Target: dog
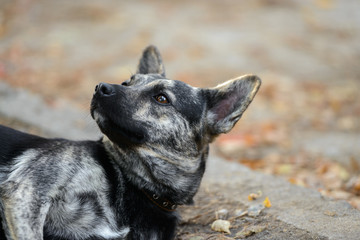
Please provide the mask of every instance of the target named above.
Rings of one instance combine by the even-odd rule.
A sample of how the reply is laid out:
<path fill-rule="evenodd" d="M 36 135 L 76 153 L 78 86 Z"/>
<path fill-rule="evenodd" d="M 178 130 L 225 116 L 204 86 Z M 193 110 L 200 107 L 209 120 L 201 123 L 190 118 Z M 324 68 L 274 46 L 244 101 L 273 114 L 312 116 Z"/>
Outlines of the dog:
<path fill-rule="evenodd" d="M 0 126 L 0 200 L 2 228 L 0 238 L 17 240 L 64 239 L 173 239 L 179 217 L 175 210 L 178 205 L 191 204 L 200 184 L 205 168 L 210 143 L 220 134 L 229 132 L 240 118 L 256 94 L 262 81 L 255 75 L 246 75 L 226 82 L 213 88 L 197 88 L 180 81 L 167 79 L 161 57 L 156 47 L 150 46 L 144 50 L 136 73 L 120 85 L 103 83 L 97 84 L 91 103 L 91 115 L 104 135 L 102 139 L 97 141 L 74 141 L 62 139 L 49 139 L 20 132 L 4 126 Z"/>

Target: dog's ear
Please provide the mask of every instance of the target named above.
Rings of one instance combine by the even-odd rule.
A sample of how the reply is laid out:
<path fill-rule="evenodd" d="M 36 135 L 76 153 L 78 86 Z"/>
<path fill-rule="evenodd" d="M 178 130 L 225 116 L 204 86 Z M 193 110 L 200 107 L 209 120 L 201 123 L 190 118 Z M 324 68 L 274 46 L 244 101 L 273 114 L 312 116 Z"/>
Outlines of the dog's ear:
<path fill-rule="evenodd" d="M 231 130 L 235 124 L 241 117 L 243 113 L 251 102 L 258 90 L 261 84 L 261 80 L 257 76 L 251 75 L 247 75 L 228 81 L 213 88 L 204 90 L 208 106 L 207 116 L 206 116 L 209 135 L 210 134 L 213 138 L 222 133 L 225 133 Z"/>
<path fill-rule="evenodd" d="M 161 56 L 158 50 L 155 46 L 150 45 L 144 50 L 138 66 L 137 73 L 144 74 L 159 74 L 165 77 L 165 70 L 163 65 Z"/>

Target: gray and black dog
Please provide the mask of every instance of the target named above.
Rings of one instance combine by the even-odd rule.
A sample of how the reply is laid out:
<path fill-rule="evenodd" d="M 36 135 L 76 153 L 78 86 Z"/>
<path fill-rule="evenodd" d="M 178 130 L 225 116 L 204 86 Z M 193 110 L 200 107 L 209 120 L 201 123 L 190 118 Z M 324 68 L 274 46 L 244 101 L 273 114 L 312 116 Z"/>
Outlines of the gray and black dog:
<path fill-rule="evenodd" d="M 0 238 L 19 240 L 56 239 L 173 239 L 179 215 L 175 212 L 177 205 L 190 204 L 199 187 L 205 168 L 209 145 L 219 134 L 228 132 L 240 118 L 260 87 L 260 79 L 253 75 L 246 75 L 226 82 L 214 88 L 205 89 L 192 87 L 180 81 L 166 79 L 160 54 L 154 46 L 150 46 L 144 50 L 136 74 L 120 85 L 101 83 L 96 86 L 91 105 L 91 114 L 104 135 L 100 141 L 73 141 L 62 139 L 48 139 L 20 132 L 0 125 L 0 193 L 2 228 L 0 232 Z"/>

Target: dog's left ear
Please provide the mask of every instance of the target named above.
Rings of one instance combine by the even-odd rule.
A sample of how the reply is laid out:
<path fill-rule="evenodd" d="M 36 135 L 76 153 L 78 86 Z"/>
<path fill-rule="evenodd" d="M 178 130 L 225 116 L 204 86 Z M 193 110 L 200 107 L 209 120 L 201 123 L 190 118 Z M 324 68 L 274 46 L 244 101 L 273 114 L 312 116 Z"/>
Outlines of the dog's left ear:
<path fill-rule="evenodd" d="M 161 56 L 158 50 L 155 46 L 151 45 L 144 50 L 138 66 L 137 73 L 144 74 L 159 74 L 165 77 L 165 70 L 164 65 L 163 65 Z"/>
<path fill-rule="evenodd" d="M 207 116 L 207 121 L 208 131 L 211 136 L 215 137 L 220 134 L 229 132 L 241 117 L 243 113 L 251 102 L 258 90 L 261 84 L 261 80 L 257 76 L 251 75 L 247 75 L 231 80 L 217 86 L 217 87 L 209 89 L 204 89 L 207 100 L 208 107 Z"/>

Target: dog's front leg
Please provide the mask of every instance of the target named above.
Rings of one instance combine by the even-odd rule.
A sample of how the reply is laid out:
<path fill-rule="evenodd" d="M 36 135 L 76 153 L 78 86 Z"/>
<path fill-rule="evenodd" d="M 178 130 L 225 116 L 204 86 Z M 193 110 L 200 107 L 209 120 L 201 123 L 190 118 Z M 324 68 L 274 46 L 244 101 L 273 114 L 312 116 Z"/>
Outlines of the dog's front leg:
<path fill-rule="evenodd" d="M 48 210 L 50 206 L 50 201 L 46 201 L 37 196 L 37 192 L 31 191 L 26 187 L 18 186 L 16 190 L 7 195 L 2 197 L 1 202 L 3 213 L 3 227 L 5 231 L 6 235 L 9 240 L 43 240 L 43 230 L 44 224 Z"/>

